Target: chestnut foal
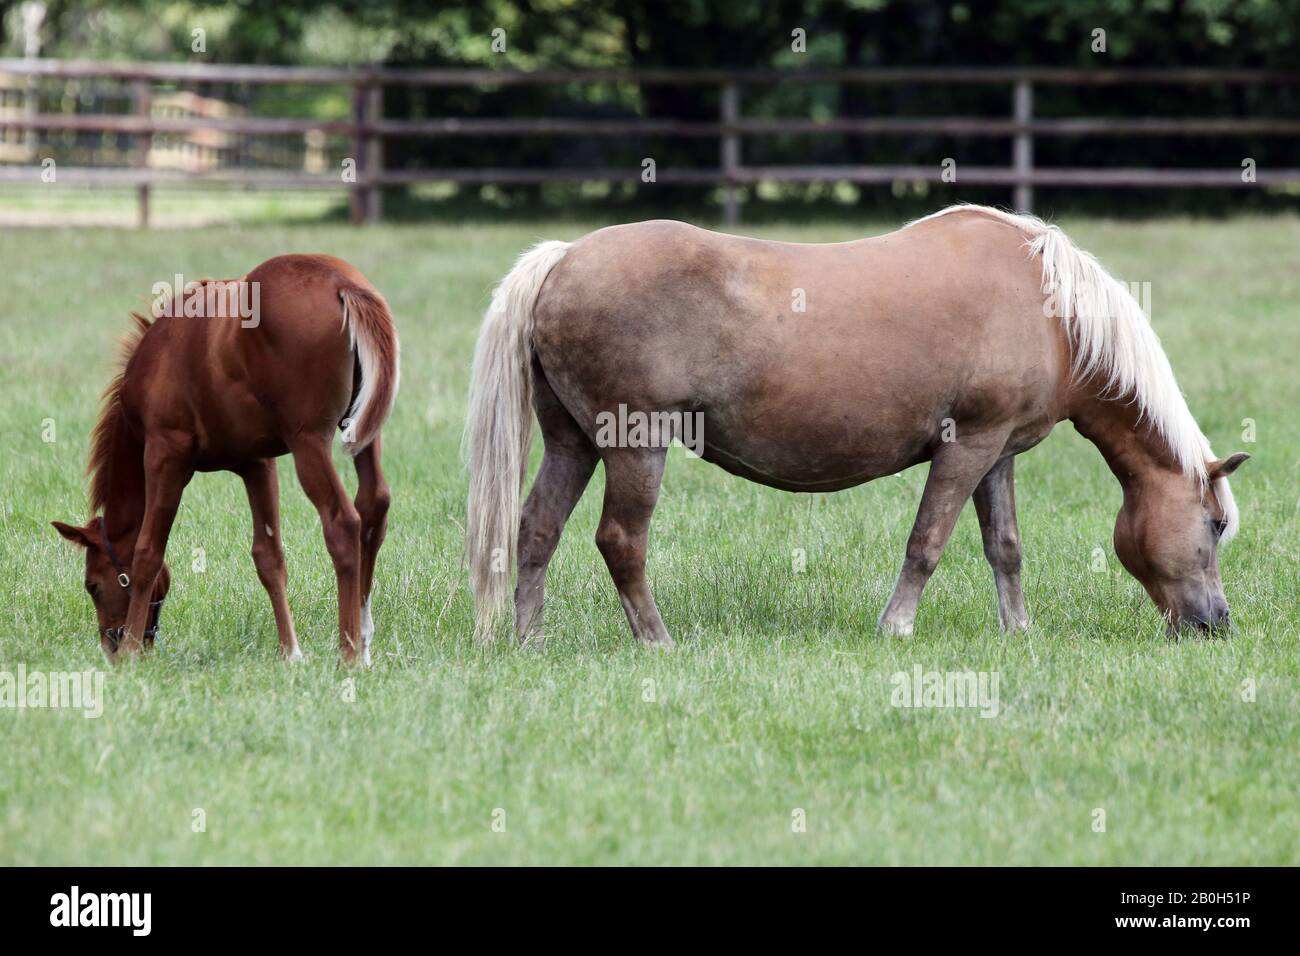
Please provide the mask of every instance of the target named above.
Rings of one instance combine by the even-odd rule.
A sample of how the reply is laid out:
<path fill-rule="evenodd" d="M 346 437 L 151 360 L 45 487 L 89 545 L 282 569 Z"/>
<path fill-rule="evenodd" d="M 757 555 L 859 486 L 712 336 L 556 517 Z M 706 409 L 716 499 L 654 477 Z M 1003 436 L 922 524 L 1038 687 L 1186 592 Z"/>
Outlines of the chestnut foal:
<path fill-rule="evenodd" d="M 53 522 L 60 534 L 86 550 L 86 587 L 96 606 L 102 647 L 110 659 L 129 658 L 153 644 L 170 577 L 163 555 L 184 488 L 196 471 L 231 470 L 244 480 L 253 516 L 253 560 L 273 606 L 282 656 L 292 661 L 302 658 L 285 594 L 286 575 L 280 532 L 276 457 L 291 452 L 300 482 L 319 514 L 338 585 L 340 649 L 344 661 L 368 663 L 373 626 L 370 605 L 375 559 L 384 538 L 390 495 L 380 467 L 380 433 L 397 393 L 399 346 L 393 318 L 382 296 L 357 269 L 340 259 L 319 255 L 285 255 L 268 260 L 241 279 L 192 284 L 152 322 L 135 314 L 136 334 L 125 344 L 121 370 L 106 392 L 89 459 L 91 520 L 85 527 Z M 342 426 L 346 452 L 354 458 L 359 484 L 355 502 L 350 500 L 330 455 L 333 435 Z"/>
<path fill-rule="evenodd" d="M 489 639 L 509 597 L 511 564 L 519 563 L 514 599 L 516 637 L 540 642 L 546 569 L 566 521 L 599 462 L 605 467 L 604 505 L 596 538 L 635 637 L 650 645 L 671 645 L 644 571 L 649 531 L 673 430 L 706 460 L 749 480 L 795 492 L 834 492 L 929 461 L 929 473 L 895 587 L 878 623 L 886 634 L 911 635 L 918 603 L 966 501 L 973 498 L 1006 630 L 1028 627 L 1020 582 L 1021 551 L 1015 511 L 1013 461 L 1066 419 L 1099 448 L 1124 492 L 1113 538 L 1117 555 L 1174 628 L 1225 625 L 1229 616 L 1216 551 L 1236 530 L 1238 515 L 1227 479 L 1247 455 L 1217 459 L 1193 418 L 1149 322 L 1130 292 L 1054 225 L 984 207 L 953 207 L 885 236 L 812 246 L 728 236 L 667 220 L 609 227 L 570 242 L 544 242 L 523 255 L 498 288 L 478 339 L 469 417 L 471 478 L 466 539 L 480 636 Z M 539 472 L 526 501 L 520 498 L 532 431 L 530 403 L 546 443 Z M 656 440 L 640 425 L 611 441 L 606 424 L 636 417 L 672 426 Z"/>

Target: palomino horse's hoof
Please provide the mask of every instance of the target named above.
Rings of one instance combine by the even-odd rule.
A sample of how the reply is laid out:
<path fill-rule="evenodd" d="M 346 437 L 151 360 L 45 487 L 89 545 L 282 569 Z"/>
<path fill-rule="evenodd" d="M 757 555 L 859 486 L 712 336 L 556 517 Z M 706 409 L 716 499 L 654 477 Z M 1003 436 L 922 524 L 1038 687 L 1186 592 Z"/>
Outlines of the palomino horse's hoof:
<path fill-rule="evenodd" d="M 879 625 L 879 629 L 883 634 L 900 638 L 906 638 L 913 636 L 913 623 L 909 621 L 905 621 L 891 622 L 882 620 Z"/>

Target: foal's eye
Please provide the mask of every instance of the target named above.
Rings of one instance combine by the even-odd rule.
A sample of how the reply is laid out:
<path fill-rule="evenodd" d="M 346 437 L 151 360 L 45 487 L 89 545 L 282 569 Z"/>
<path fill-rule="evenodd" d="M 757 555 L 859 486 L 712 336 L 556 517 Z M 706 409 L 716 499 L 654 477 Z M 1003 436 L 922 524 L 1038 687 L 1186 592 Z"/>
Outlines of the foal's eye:
<path fill-rule="evenodd" d="M 84 584 L 85 589 L 89 594 L 93 596 L 96 590 L 96 586 L 94 582 L 90 581 L 86 581 Z"/>

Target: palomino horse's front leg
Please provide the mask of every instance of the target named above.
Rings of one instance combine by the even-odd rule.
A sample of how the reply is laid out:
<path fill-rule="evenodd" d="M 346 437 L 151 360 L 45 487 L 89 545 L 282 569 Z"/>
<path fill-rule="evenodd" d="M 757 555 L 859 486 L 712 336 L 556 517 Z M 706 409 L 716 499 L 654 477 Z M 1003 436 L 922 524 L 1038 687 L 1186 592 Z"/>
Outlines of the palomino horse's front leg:
<path fill-rule="evenodd" d="M 643 644 L 670 649 L 673 643 L 663 623 L 646 579 L 645 566 L 649 527 L 661 483 L 666 455 L 665 447 L 605 449 L 603 455 L 606 482 L 603 510 L 596 536 L 596 542 L 615 584 L 634 636 Z"/>
<path fill-rule="evenodd" d="M 377 435 L 369 445 L 355 456 L 354 463 L 358 477 L 358 490 L 354 503 L 361 520 L 360 540 L 361 556 L 361 629 L 364 664 L 370 665 L 370 652 L 374 630 L 372 610 L 374 568 L 378 553 L 386 534 L 387 516 L 391 501 L 391 493 L 380 466 L 380 440 Z"/>
<path fill-rule="evenodd" d="M 910 636 L 921 593 L 935 568 L 965 503 L 991 466 L 1000 456 L 1007 437 L 1006 432 L 962 436 L 959 430 L 957 441 L 942 444 L 934 455 L 916 519 L 908 541 L 904 563 L 892 595 L 878 623 L 883 631 L 899 636 Z"/>
<path fill-rule="evenodd" d="M 144 456 L 146 482 L 144 515 L 134 548 L 130 577 L 130 602 L 122 637 L 117 648 L 117 656 L 132 657 L 143 648 L 142 637 L 148 626 L 154 589 L 164 561 L 166 546 L 184 489 L 193 475 L 193 470 L 184 457 L 173 454 L 154 442 L 148 442 Z"/>
<path fill-rule="evenodd" d="M 360 574 L 361 568 L 360 537 L 361 519 L 334 466 L 330 455 L 331 435 L 303 435 L 291 447 L 300 484 L 319 513 L 326 545 L 335 567 L 339 602 L 340 653 L 345 663 L 351 664 L 363 659 L 360 620 Z"/>
<path fill-rule="evenodd" d="M 1029 628 L 1029 618 L 1025 609 L 1020 579 L 1021 547 L 1017 524 L 1014 490 L 1014 456 L 1007 456 L 993 466 L 976 487 L 973 498 L 980 525 L 985 555 L 994 573 L 1001 625 L 1007 631 L 1023 630 Z"/>
<path fill-rule="evenodd" d="M 300 661 L 302 657 L 286 596 L 286 570 L 280 529 L 279 492 L 276 463 L 274 459 L 255 460 L 241 472 L 246 488 L 252 514 L 253 530 L 252 557 L 259 577 L 271 600 L 278 633 L 280 650 L 283 658 L 290 661 Z"/>

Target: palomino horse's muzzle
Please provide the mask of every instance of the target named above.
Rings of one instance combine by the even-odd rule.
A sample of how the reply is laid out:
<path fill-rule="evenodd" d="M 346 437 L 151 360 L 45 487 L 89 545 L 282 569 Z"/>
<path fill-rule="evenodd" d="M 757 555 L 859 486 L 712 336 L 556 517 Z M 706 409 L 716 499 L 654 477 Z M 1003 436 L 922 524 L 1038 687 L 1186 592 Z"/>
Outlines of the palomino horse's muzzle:
<path fill-rule="evenodd" d="M 1195 613 L 1185 614 L 1180 621 L 1180 627 L 1191 628 L 1201 632 L 1226 631 L 1231 627 L 1231 616 L 1225 604 L 1221 609 L 1216 607 L 1212 609 L 1207 613 Z"/>

